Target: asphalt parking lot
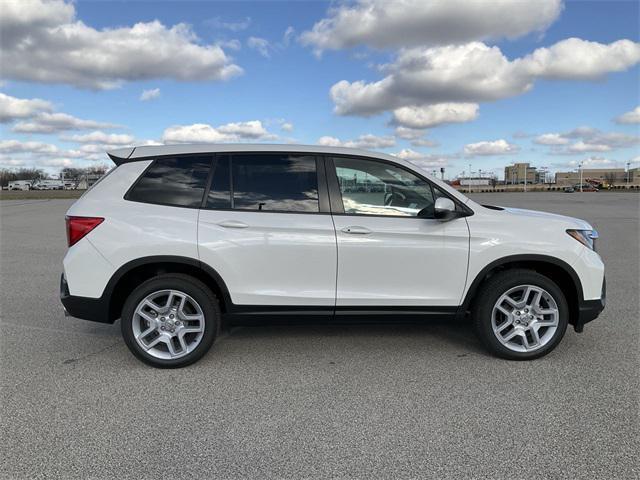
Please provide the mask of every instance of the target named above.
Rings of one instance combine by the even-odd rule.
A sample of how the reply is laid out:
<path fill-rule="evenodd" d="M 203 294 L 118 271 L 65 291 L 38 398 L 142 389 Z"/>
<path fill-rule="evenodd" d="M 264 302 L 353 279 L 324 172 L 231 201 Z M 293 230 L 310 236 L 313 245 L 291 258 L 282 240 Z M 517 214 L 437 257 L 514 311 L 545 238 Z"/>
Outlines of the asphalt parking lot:
<path fill-rule="evenodd" d="M 603 314 L 579 335 L 569 329 L 562 344 L 547 357 L 529 363 L 501 361 L 485 353 L 465 325 L 436 322 L 420 325 L 386 326 L 286 326 L 237 327 L 225 334 L 203 360 L 187 369 L 166 371 L 149 368 L 132 357 L 121 340 L 118 325 L 102 325 L 64 317 L 58 298 L 59 275 L 66 246 L 63 216 L 72 200 L 2 201 L 0 225 L 2 291 L 0 348 L 1 364 L 1 478 L 472 478 L 639 478 L 639 264 L 639 194 L 599 193 L 476 194 L 476 201 L 550 211 L 588 219 L 600 232 L 599 250 L 607 266 L 608 304 Z"/>

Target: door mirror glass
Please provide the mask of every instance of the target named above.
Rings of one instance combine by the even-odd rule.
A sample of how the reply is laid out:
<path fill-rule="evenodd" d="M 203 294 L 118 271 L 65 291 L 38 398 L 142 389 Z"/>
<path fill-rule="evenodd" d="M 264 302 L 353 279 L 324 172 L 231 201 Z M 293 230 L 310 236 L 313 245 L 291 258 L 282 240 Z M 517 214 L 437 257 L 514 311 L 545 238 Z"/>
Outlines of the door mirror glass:
<path fill-rule="evenodd" d="M 446 197 L 438 197 L 435 202 L 435 218 L 442 221 L 447 221 L 457 217 L 456 207 L 454 202 L 450 198 Z"/>

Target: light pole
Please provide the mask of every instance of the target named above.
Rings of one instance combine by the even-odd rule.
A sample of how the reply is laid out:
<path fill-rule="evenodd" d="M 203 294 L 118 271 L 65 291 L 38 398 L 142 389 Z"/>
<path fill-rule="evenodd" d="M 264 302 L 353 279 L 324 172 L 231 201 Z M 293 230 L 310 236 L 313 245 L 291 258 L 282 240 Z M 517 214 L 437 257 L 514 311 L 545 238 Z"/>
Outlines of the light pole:
<path fill-rule="evenodd" d="M 579 164 L 579 169 L 580 187 L 580 191 L 582 194 L 583 190 L 583 184 L 582 186 L 583 180 L 582 163 L 581 161 Z"/>
<path fill-rule="evenodd" d="M 473 192 L 472 191 L 472 181 L 471 176 L 472 178 L 471 167 L 471 162 L 469 165 L 469 193 Z"/>
<path fill-rule="evenodd" d="M 630 162 L 629 160 L 626 164 L 627 169 L 626 174 L 626 183 L 627 189 L 629 188 L 630 172 Z"/>

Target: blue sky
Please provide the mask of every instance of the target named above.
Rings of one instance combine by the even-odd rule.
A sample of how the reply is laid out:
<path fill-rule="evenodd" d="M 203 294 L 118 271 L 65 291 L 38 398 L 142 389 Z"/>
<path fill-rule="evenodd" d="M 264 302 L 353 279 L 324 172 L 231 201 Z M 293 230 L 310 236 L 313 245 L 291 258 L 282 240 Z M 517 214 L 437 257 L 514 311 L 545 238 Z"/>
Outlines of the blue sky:
<path fill-rule="evenodd" d="M 502 175 L 504 166 L 518 160 L 555 170 L 574 169 L 580 162 L 592 167 L 639 166 L 640 109 L 639 2 L 558 1 L 481 3 L 474 12 L 466 2 L 313 2 L 51 2 L 10 0 L 8 10 L 0 14 L 3 47 L 2 58 L 0 167 L 38 166 L 53 172 L 64 166 L 82 166 L 108 162 L 103 150 L 131 144 L 188 142 L 249 141 L 357 146 L 400 155 L 429 169 L 445 167 L 449 179 L 471 168 Z"/>

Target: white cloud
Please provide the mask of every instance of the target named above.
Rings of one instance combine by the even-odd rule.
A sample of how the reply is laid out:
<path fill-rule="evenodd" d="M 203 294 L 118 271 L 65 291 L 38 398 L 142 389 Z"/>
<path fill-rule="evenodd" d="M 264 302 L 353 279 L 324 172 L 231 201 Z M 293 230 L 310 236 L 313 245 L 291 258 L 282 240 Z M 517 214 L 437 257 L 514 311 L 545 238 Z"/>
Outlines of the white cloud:
<path fill-rule="evenodd" d="M 0 25 L 2 45 L 0 56 L 3 77 L 10 79 L 48 83 L 62 83 L 84 88 L 99 89 L 115 88 L 125 81 L 166 78 L 182 81 L 209 80 L 225 80 L 242 73 L 242 68 L 232 63 L 219 45 L 203 45 L 189 26 L 182 23 L 168 28 L 158 21 L 136 23 L 132 26 L 97 30 L 76 19 L 75 5 L 59 0 L 31 0 L 4 2 Z"/>
<path fill-rule="evenodd" d="M 268 40 L 261 38 L 252 36 L 247 39 L 247 46 L 252 49 L 255 49 L 262 56 L 266 58 L 270 58 L 272 48 Z"/>
<path fill-rule="evenodd" d="M 160 97 L 160 91 L 159 87 L 154 89 L 144 90 L 140 96 L 140 100 L 143 101 L 148 101 L 156 99 Z"/>
<path fill-rule="evenodd" d="M 508 143 L 507 141 L 503 139 L 492 141 L 485 141 L 468 144 L 464 147 L 464 152 L 466 155 L 473 156 L 479 155 L 484 156 L 513 154 L 519 151 L 519 147 L 517 145 Z"/>
<path fill-rule="evenodd" d="M 439 143 L 435 141 L 429 139 L 423 138 L 417 138 L 419 139 L 412 140 L 411 143 L 413 146 L 420 147 L 435 147 L 439 146 Z"/>
<path fill-rule="evenodd" d="M 22 99 L 10 96 L 0 92 L 0 123 L 9 122 L 18 119 L 30 118 L 40 112 L 47 111 L 52 111 L 52 103 L 45 100 L 34 98 L 36 99 Z"/>
<path fill-rule="evenodd" d="M 622 148 L 628 148 L 640 143 L 640 139 L 637 135 L 633 135 L 617 132 L 603 132 L 595 128 L 583 126 L 564 133 L 547 133 L 539 136 L 534 139 L 534 143 L 555 147 L 550 152 L 554 154 L 571 154 L 587 152 L 604 152 Z"/>
<path fill-rule="evenodd" d="M 118 128 L 118 125 L 90 120 L 81 119 L 65 113 L 45 113 L 38 114 L 28 121 L 22 122 L 18 122 L 11 130 L 19 133 L 53 133 L 68 130 L 81 130 L 99 128 Z"/>
<path fill-rule="evenodd" d="M 21 159 L 10 158 L 3 154 L 0 154 L 0 168 L 10 168 L 8 169 L 25 166 L 26 164 L 25 160 Z"/>
<path fill-rule="evenodd" d="M 509 60 L 498 47 L 490 47 L 480 42 L 431 48 L 414 48 L 401 50 L 394 63 L 383 66 L 382 70 L 388 74 L 383 79 L 369 83 L 362 81 L 350 82 L 342 79 L 331 87 L 330 95 L 335 105 L 335 112 L 342 115 L 372 115 L 383 111 L 415 106 L 422 106 L 445 103 L 473 103 L 493 101 L 522 94 L 531 89 L 538 78 L 572 80 L 597 80 L 609 72 L 622 71 L 640 62 L 640 44 L 627 40 L 622 40 L 606 45 L 574 38 L 559 42 L 548 48 L 541 48 L 524 57 Z"/>
<path fill-rule="evenodd" d="M 543 134 L 536 137 L 533 141 L 534 143 L 542 145 L 553 145 L 555 146 L 560 145 L 564 145 L 568 144 L 570 140 L 558 133 L 546 133 L 548 134 Z"/>
<path fill-rule="evenodd" d="M 236 21 L 224 21 L 219 17 L 213 17 L 215 18 L 209 19 L 204 22 L 207 26 L 218 29 L 223 29 L 228 30 L 234 32 L 245 30 L 251 25 L 252 21 L 251 17 L 246 17 L 242 20 Z"/>
<path fill-rule="evenodd" d="M 357 139 L 351 140 L 343 141 L 335 137 L 328 136 L 324 136 L 318 139 L 317 144 L 324 146 L 336 146 L 352 148 L 367 149 L 380 149 L 395 146 L 396 142 L 394 137 L 390 136 L 377 136 L 370 134 L 360 135 Z"/>
<path fill-rule="evenodd" d="M 75 165 L 74 161 L 69 158 L 50 158 L 52 159 L 47 159 L 39 161 L 38 165 L 49 167 L 71 167 Z"/>
<path fill-rule="evenodd" d="M 285 46 L 285 47 L 289 45 L 295 33 L 295 31 L 294 27 L 290 26 L 288 26 L 283 35 L 282 42 L 283 46 Z"/>
<path fill-rule="evenodd" d="M 603 168 L 616 166 L 617 162 L 611 160 L 606 158 L 602 157 L 591 156 L 583 160 L 572 160 L 558 166 L 578 167 L 581 163 L 583 168 Z"/>
<path fill-rule="evenodd" d="M 12 139 L 8 140 L 0 140 L 0 152 L 5 153 L 19 153 L 42 154 L 53 154 L 59 151 L 58 147 L 54 145 L 45 143 L 32 141 L 24 142 L 17 140 Z"/>
<path fill-rule="evenodd" d="M 395 128 L 395 135 L 400 138 L 408 140 L 415 140 L 420 138 L 424 136 L 426 132 L 424 129 L 416 128 L 412 128 L 403 126 L 399 126 Z"/>
<path fill-rule="evenodd" d="M 393 155 L 398 157 L 399 158 L 407 160 L 413 160 L 424 157 L 424 154 L 421 153 L 407 148 L 393 154 Z"/>
<path fill-rule="evenodd" d="M 489 2 L 479 2 L 463 0 L 432 1 L 418 0 L 360 0 L 354 4 L 344 4 L 330 9 L 328 17 L 316 23 L 311 30 L 301 34 L 301 41 L 305 44 L 314 46 L 316 50 L 339 49 L 364 44 L 377 48 L 402 47 L 422 45 L 439 45 L 485 39 L 515 38 L 534 31 L 543 31 L 558 17 L 562 9 L 561 0 L 539 0 L 532 2 L 513 0 L 496 0 Z"/>
<path fill-rule="evenodd" d="M 82 143 L 96 143 L 114 145 L 132 145 L 135 140 L 132 135 L 124 134 L 109 134 L 99 131 L 95 131 L 90 133 L 81 135 L 75 135 L 63 138 L 66 140 Z"/>
<path fill-rule="evenodd" d="M 609 151 L 612 149 L 611 146 L 604 144 L 588 143 L 582 142 L 584 141 L 579 141 L 569 146 L 568 151 L 570 152 L 574 152 L 578 153 L 583 152 L 600 152 Z"/>
<path fill-rule="evenodd" d="M 422 129 L 448 123 L 460 123 L 472 121 L 476 119 L 478 115 L 478 104 L 472 103 L 440 103 L 421 107 L 417 106 L 409 106 L 398 108 L 393 111 L 393 123 L 415 129 Z"/>
<path fill-rule="evenodd" d="M 438 168 L 449 166 L 449 161 L 457 157 L 455 155 L 439 154 L 425 154 L 409 149 L 403 149 L 400 151 L 393 154 L 398 157 L 404 159 L 425 170 L 428 171 L 434 168 Z"/>
<path fill-rule="evenodd" d="M 531 54 L 523 58 L 519 66 L 525 74 L 535 77 L 564 80 L 598 80 L 608 73 L 624 71 L 640 61 L 640 44 L 629 40 L 619 40 L 608 45 L 576 38 L 569 38 L 556 43 L 550 47 L 537 49 Z"/>
<path fill-rule="evenodd" d="M 640 123 L 640 105 L 634 109 L 619 116 L 615 119 L 616 123 L 623 124 L 636 124 Z"/>
<path fill-rule="evenodd" d="M 269 133 L 260 120 L 253 120 L 253 121 L 230 123 L 216 127 L 206 124 L 178 125 L 167 128 L 164 132 L 162 137 L 163 143 L 207 143 L 236 142 L 246 140 L 272 140 L 278 138 L 273 134 Z"/>
<path fill-rule="evenodd" d="M 438 146 L 438 143 L 432 140 L 425 138 L 426 130 L 422 129 L 417 129 L 401 126 L 395 127 L 395 133 L 396 137 L 404 139 L 410 141 L 413 146 L 432 147 Z"/>
<path fill-rule="evenodd" d="M 294 125 L 290 122 L 284 122 L 280 125 L 280 129 L 283 131 L 288 132 L 292 132 L 294 128 Z"/>
<path fill-rule="evenodd" d="M 237 39 L 229 39 L 231 40 L 226 40 L 218 41 L 217 44 L 221 47 L 233 50 L 240 50 L 242 45 L 241 46 L 241 42 Z"/>

